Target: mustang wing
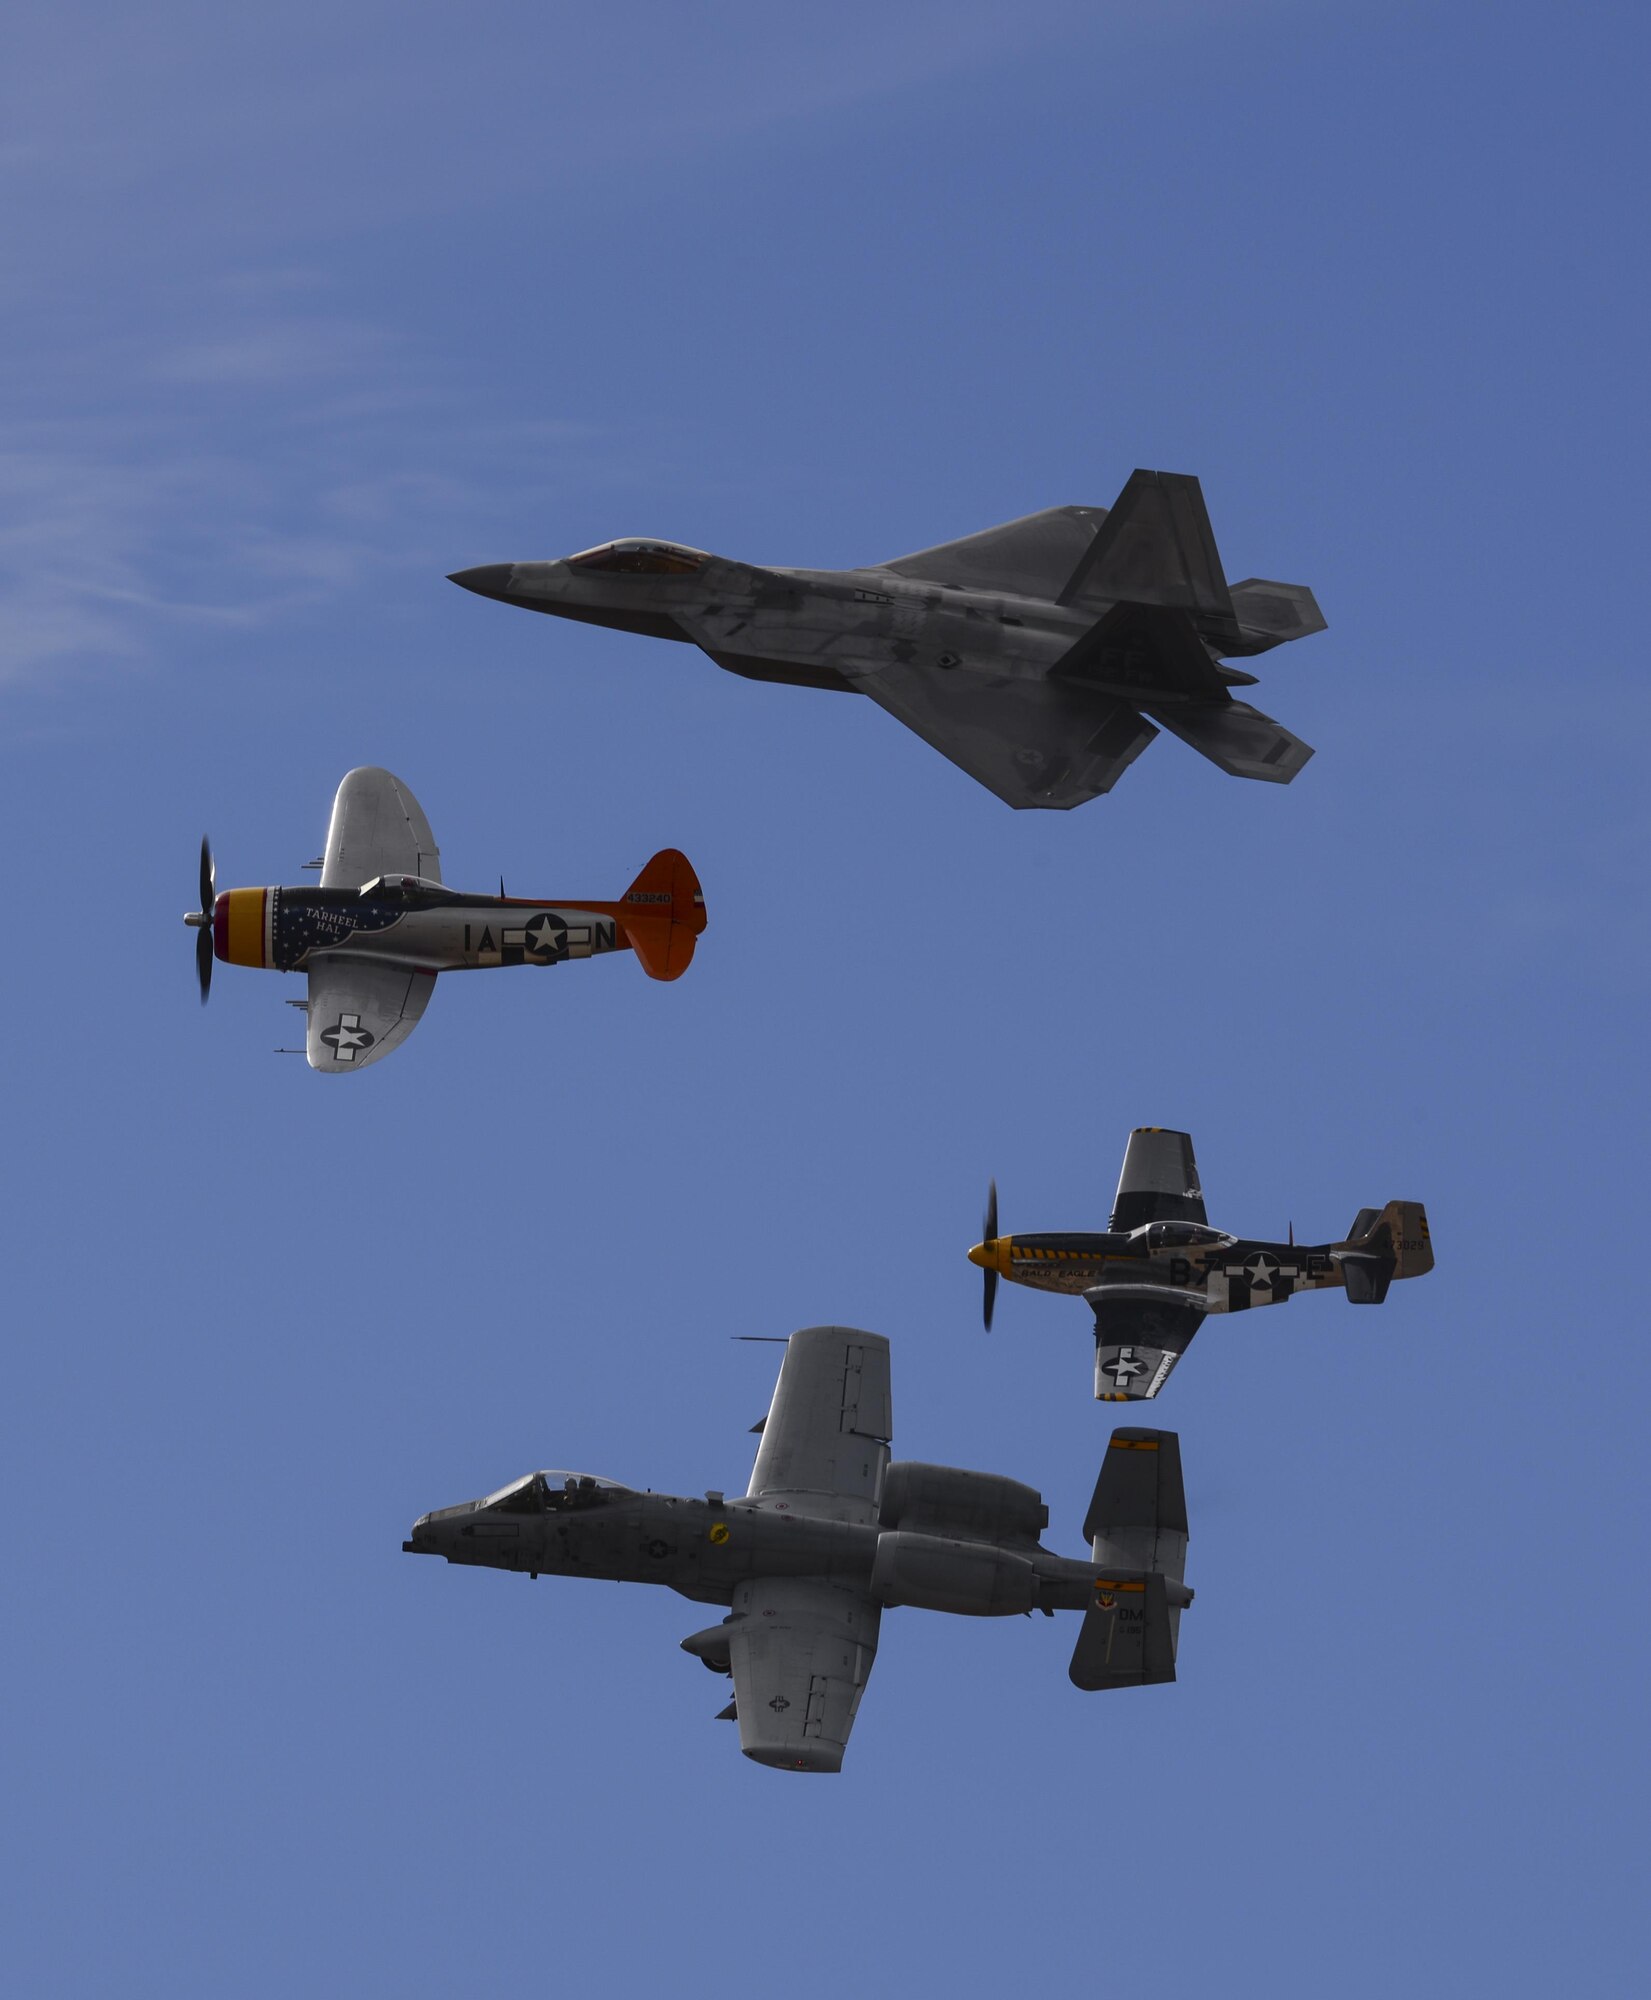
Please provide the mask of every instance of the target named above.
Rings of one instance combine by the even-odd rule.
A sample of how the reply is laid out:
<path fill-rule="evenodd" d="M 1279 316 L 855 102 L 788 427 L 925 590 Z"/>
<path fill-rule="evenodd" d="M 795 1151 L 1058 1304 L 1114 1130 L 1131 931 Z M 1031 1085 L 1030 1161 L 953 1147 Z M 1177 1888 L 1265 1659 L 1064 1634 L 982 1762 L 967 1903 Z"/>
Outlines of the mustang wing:
<path fill-rule="evenodd" d="M 312 958 L 308 974 L 307 1057 L 312 1069 L 341 1075 L 376 1062 L 406 1039 L 425 1011 L 437 974 L 339 952 Z"/>
<path fill-rule="evenodd" d="M 382 874 L 409 874 L 440 882 L 439 850 L 421 807 L 406 786 L 389 771 L 375 767 L 361 767 L 346 774 L 336 794 L 324 854 L 321 887 L 356 888 Z"/>
<path fill-rule="evenodd" d="M 886 1337 L 846 1327 L 824 1326 L 801 1330 L 790 1337 L 753 1468 L 748 1496 L 775 1504 L 806 1496 L 810 1511 L 842 1520 L 876 1523 L 892 1433 L 888 1344 Z"/>
<path fill-rule="evenodd" d="M 1155 1288 L 1122 1278 L 1114 1283 L 1103 1282 L 1084 1294 L 1095 1314 L 1096 1361 L 1095 1396 L 1104 1401 L 1147 1400 L 1157 1395 L 1202 1323 L 1203 1307 L 1171 1292 L 1167 1286 L 1155 1297 Z"/>
<path fill-rule="evenodd" d="M 850 686 L 866 694 L 1010 806 L 1018 808 L 1070 809 L 1107 791 L 1158 732 L 1128 703 L 1074 679 L 1000 676 L 969 669 L 886 665 L 858 672 L 839 659 L 838 664 Z"/>
<path fill-rule="evenodd" d="M 866 1593 L 822 1578 L 762 1578 L 737 1586 L 732 1602 L 733 1620 L 726 1628 L 742 1752 L 756 1761 L 780 1768 L 832 1772 L 840 1770 L 845 1747 L 876 1652 L 881 1609 Z"/>
<path fill-rule="evenodd" d="M 1159 1128 L 1138 1128 L 1129 1136 L 1109 1227 L 1114 1231 L 1127 1232 L 1149 1222 L 1167 1220 L 1208 1223 L 1190 1134 Z"/>

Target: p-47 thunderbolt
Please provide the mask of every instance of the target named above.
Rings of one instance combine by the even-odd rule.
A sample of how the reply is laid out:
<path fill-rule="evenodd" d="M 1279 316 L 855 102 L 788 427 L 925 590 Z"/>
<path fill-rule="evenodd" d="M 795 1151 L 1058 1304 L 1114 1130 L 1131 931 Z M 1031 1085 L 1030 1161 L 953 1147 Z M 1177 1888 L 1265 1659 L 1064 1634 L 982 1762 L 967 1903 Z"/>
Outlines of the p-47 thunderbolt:
<path fill-rule="evenodd" d="M 1300 1290 L 1342 1288 L 1352 1303 L 1381 1304 L 1393 1279 L 1423 1275 L 1434 1263 L 1425 1211 L 1421 1203 L 1394 1201 L 1381 1210 L 1361 1209 L 1343 1242 L 1311 1246 L 1241 1238 L 1208 1227 L 1191 1139 L 1184 1133 L 1146 1127 L 1130 1134 L 1108 1232 L 999 1236 L 995 1183 L 989 1194 L 982 1241 L 967 1254 L 985 1272 L 984 1320 L 990 1330 L 998 1277 L 1034 1288 L 1083 1296 L 1094 1312 L 1096 1352 L 1095 1395 L 1105 1402 L 1156 1397 L 1207 1315 L 1285 1302 Z"/>
<path fill-rule="evenodd" d="M 683 1649 L 735 1684 L 721 1719 L 737 1720 L 745 1755 L 783 1770 L 837 1772 L 877 1648 L 883 1609 L 903 1605 L 978 1617 L 1075 1609 L 1084 1615 L 1069 1676 L 1083 1690 L 1173 1681 L 1180 1614 L 1193 1597 L 1183 1584 L 1187 1526 L 1178 1441 L 1172 1432 L 1115 1430 L 1083 1528 L 1092 1548 L 1088 1558 L 1060 1558 L 1039 1544 L 1049 1513 L 1037 1492 L 1011 1479 L 909 1461 L 890 1464 L 889 1343 L 880 1335 L 827 1325 L 790 1336 L 745 1498 L 677 1498 L 565 1471 L 531 1473 L 486 1498 L 422 1515 L 403 1548 L 461 1563 L 525 1572 L 663 1584 L 696 1601 L 729 1607 L 725 1617 L 682 1641 Z"/>
<path fill-rule="evenodd" d="M 487 565 L 456 572 L 452 580 L 483 596 L 568 619 L 696 644 L 721 666 L 749 678 L 864 693 L 1014 808 L 1068 809 L 1107 791 L 1163 726 L 1232 775 L 1287 784 L 1313 754 L 1306 744 L 1230 691 L 1254 684 L 1255 675 L 1228 664 L 1325 628 L 1309 588 L 1254 578 L 1227 584 L 1197 478 L 1137 469 L 1112 508 L 1061 506 L 903 557 L 847 571 L 759 567 L 667 542 L 631 539 L 609 543 L 559 560 Z"/>
<path fill-rule="evenodd" d="M 335 799 L 317 888 L 240 888 L 217 893 L 210 846 L 202 840 L 199 910 L 184 917 L 197 931 L 197 969 L 202 1001 L 208 997 L 213 960 L 308 975 L 308 999 L 291 1003 L 307 1013 L 306 1053 L 311 1067 L 334 1076 L 361 1070 L 401 1044 L 418 1024 L 441 972 L 509 965 L 546 966 L 630 947 L 650 977 L 670 981 L 686 969 L 707 919 L 699 884 L 686 857 L 672 849 L 656 853 L 619 901 L 512 898 L 458 894 L 442 885 L 438 850 L 423 810 L 406 786 L 386 770 L 364 766 L 345 775 Z"/>

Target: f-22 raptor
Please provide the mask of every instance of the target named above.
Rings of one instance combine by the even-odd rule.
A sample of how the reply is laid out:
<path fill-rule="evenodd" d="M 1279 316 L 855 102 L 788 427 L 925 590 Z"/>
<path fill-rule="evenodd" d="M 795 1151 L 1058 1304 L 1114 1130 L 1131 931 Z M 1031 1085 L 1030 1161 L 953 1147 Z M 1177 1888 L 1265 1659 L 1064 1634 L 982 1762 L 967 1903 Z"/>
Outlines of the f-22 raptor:
<path fill-rule="evenodd" d="M 720 1716 L 738 1723 L 743 1754 L 764 1765 L 804 1772 L 838 1772 L 877 1648 L 883 1609 L 902 1605 L 975 1617 L 1075 1610 L 1084 1614 L 1068 1676 L 1085 1691 L 1174 1681 L 1180 1611 L 1193 1600 L 1183 1581 L 1188 1530 L 1177 1436 L 1169 1432 L 1123 1428 L 1113 1433 L 1084 1525 L 1090 1557 L 1061 1558 L 1039 1544 L 1049 1513 L 1037 1491 L 1008 1478 L 891 1459 L 889 1342 L 857 1329 L 821 1325 L 790 1336 L 745 1498 L 671 1497 L 568 1471 L 530 1473 L 483 1499 L 426 1513 L 415 1522 L 404 1550 L 504 1570 L 662 1584 L 695 1601 L 729 1606 L 726 1617 L 680 1642 L 711 1671 L 732 1676 L 735 1697 Z"/>
<path fill-rule="evenodd" d="M 1112 508 L 1059 506 L 950 542 L 854 570 L 764 568 L 662 540 L 615 540 L 559 560 L 490 564 L 455 572 L 451 580 L 488 598 L 577 621 L 696 644 L 722 667 L 747 678 L 864 693 L 1013 808 L 1069 809 L 1107 791 L 1163 726 L 1231 775 L 1287 784 L 1313 753 L 1307 744 L 1231 692 L 1256 676 L 1229 664 L 1324 629 L 1325 621 L 1308 587 L 1259 579 L 1227 584 L 1197 478 L 1137 469 Z"/>
<path fill-rule="evenodd" d="M 1434 1262 L 1425 1208 L 1418 1202 L 1391 1201 L 1381 1210 L 1360 1209 L 1344 1241 L 1317 1245 L 1246 1239 L 1209 1227 L 1190 1135 L 1161 1128 L 1141 1128 L 1130 1134 L 1108 1231 L 998 1235 L 996 1183 L 989 1193 L 982 1240 L 967 1254 L 985 1273 L 982 1316 L 990 1331 L 998 1279 L 1084 1298 L 1094 1312 L 1096 1398 L 1105 1401 L 1146 1400 L 1157 1395 L 1208 1314 L 1235 1312 L 1286 1301 L 1300 1290 L 1341 1288 L 1353 1304 L 1381 1304 L 1392 1281 L 1426 1274 Z"/>

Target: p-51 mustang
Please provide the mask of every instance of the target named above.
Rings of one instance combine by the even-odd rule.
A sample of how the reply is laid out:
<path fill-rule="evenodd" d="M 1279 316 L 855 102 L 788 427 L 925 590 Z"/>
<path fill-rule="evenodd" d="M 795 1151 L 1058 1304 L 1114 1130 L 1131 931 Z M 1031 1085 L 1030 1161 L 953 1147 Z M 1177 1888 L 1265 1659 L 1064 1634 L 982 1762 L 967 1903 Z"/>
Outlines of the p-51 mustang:
<path fill-rule="evenodd" d="M 197 931 L 197 969 L 202 1002 L 208 997 L 214 957 L 235 964 L 308 973 L 308 998 L 291 1003 L 307 1012 L 306 1054 L 311 1067 L 331 1075 L 350 1074 L 376 1062 L 404 1041 L 421 1018 L 439 972 L 507 965 L 550 965 L 630 947 L 650 977 L 671 981 L 685 970 L 707 920 L 699 884 L 686 857 L 672 849 L 656 853 L 620 900 L 571 902 L 457 894 L 442 885 L 438 850 L 424 813 L 406 786 L 386 770 L 366 766 L 349 772 L 337 791 L 317 888 L 243 888 L 217 893 L 210 846 L 202 840 L 199 910 L 183 920 Z"/>
<path fill-rule="evenodd" d="M 1145 1400 L 1157 1395 L 1206 1316 L 1282 1302 L 1304 1289 L 1343 1288 L 1352 1303 L 1381 1304 L 1393 1279 L 1423 1275 L 1434 1265 L 1425 1210 L 1420 1203 L 1393 1201 L 1380 1211 L 1361 1208 L 1344 1242 L 1312 1246 L 1240 1239 L 1208 1226 L 1190 1135 L 1146 1127 L 1129 1138 L 1108 1232 L 998 1236 L 996 1184 L 989 1195 L 982 1241 L 967 1254 L 985 1272 L 984 1321 L 990 1330 L 998 1277 L 1035 1288 L 1083 1296 L 1094 1311 L 1096 1350 L 1095 1395 L 1100 1401 Z"/>
<path fill-rule="evenodd" d="M 1112 507 L 1058 506 L 942 545 L 848 571 L 763 567 L 656 540 L 620 540 L 557 560 L 481 565 L 450 579 L 481 596 L 562 618 L 695 644 L 720 666 L 747 678 L 863 693 L 1013 808 L 1068 809 L 1107 791 L 1163 727 L 1231 775 L 1288 784 L 1313 754 L 1308 745 L 1231 692 L 1254 684 L 1255 675 L 1222 660 L 1249 657 L 1324 629 L 1325 622 L 1308 587 L 1259 579 L 1227 584 L 1197 478 L 1137 469 Z"/>
<path fill-rule="evenodd" d="M 535 1472 L 485 1498 L 420 1516 L 403 1549 L 505 1570 L 663 1584 L 696 1601 L 729 1606 L 728 1616 L 682 1641 L 683 1649 L 734 1681 L 734 1698 L 719 1718 L 738 1721 L 744 1755 L 783 1770 L 837 1772 L 876 1651 L 882 1609 L 899 1604 L 978 1617 L 1074 1609 L 1084 1613 L 1069 1676 L 1080 1689 L 1104 1689 L 1174 1680 L 1180 1611 L 1193 1600 L 1183 1581 L 1188 1530 L 1177 1437 L 1170 1432 L 1115 1430 L 1084 1525 L 1091 1556 L 1063 1559 L 1039 1545 L 1049 1512 L 1036 1491 L 1008 1478 L 890 1459 L 889 1342 L 876 1334 L 826 1325 L 791 1335 L 744 1499 L 670 1497 L 571 1472 Z"/>

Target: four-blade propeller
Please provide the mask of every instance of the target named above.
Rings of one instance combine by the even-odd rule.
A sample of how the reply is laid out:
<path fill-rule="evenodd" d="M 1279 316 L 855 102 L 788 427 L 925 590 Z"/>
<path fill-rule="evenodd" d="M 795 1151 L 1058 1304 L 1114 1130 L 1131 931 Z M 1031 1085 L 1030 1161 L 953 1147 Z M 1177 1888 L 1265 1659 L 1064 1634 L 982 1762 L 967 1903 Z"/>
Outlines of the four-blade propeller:
<path fill-rule="evenodd" d="M 209 995 L 214 955 L 213 926 L 216 897 L 214 863 L 208 839 L 204 835 L 201 844 L 199 886 L 200 906 L 198 910 L 185 915 L 184 922 L 196 931 L 196 965 L 201 1001 L 204 1006 Z"/>
<path fill-rule="evenodd" d="M 982 1242 L 988 1245 L 995 1244 L 998 1232 L 998 1205 L 996 1185 L 994 1177 L 990 1182 L 983 1222 Z M 999 1273 L 995 1267 L 989 1265 L 984 1269 L 983 1306 L 983 1325 L 987 1332 L 991 1331 Z"/>

